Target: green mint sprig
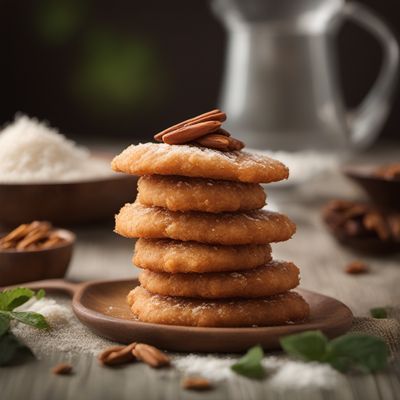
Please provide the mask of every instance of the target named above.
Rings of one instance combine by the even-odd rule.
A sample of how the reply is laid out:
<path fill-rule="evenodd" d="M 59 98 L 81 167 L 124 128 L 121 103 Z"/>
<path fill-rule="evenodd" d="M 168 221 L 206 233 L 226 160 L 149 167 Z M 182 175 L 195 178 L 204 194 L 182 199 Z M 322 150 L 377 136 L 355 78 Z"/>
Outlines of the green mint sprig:
<path fill-rule="evenodd" d="M 29 349 L 14 336 L 10 330 L 10 321 L 15 320 L 39 329 L 47 329 L 49 326 L 45 318 L 39 313 L 26 311 L 14 311 L 14 309 L 25 303 L 33 297 L 36 296 L 37 299 L 42 299 L 45 295 L 45 291 L 42 289 L 36 293 L 28 288 L 16 288 L 0 292 L 0 366 L 7 364 L 14 360 L 16 357 L 25 353 L 31 353 Z"/>
<path fill-rule="evenodd" d="M 370 313 L 373 318 L 379 319 L 383 319 L 388 318 L 388 313 L 386 309 L 386 308 L 381 307 L 378 307 L 370 309 Z"/>
<path fill-rule="evenodd" d="M 263 350 L 261 346 L 257 345 L 249 349 L 247 353 L 234 364 L 230 367 L 233 371 L 241 375 L 254 379 L 261 379 L 265 377 L 265 372 L 264 368 L 261 363 L 263 358 L 264 354 Z"/>
<path fill-rule="evenodd" d="M 327 337 L 320 331 L 309 331 L 292 335 L 281 338 L 280 343 L 285 352 L 290 356 L 301 359 L 305 361 L 313 361 L 327 363 L 341 372 L 346 372 L 350 370 L 357 370 L 364 373 L 375 372 L 385 368 L 388 362 L 389 352 L 387 345 L 383 340 L 377 337 L 364 334 L 354 333 L 346 334 L 329 341 Z"/>

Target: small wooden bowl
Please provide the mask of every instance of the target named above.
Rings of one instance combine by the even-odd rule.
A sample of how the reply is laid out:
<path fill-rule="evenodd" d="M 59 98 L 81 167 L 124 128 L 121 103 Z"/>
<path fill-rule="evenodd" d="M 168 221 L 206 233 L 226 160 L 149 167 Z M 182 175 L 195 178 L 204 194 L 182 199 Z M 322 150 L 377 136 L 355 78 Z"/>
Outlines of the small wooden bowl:
<path fill-rule="evenodd" d="M 6 184 L 0 184 L 0 226 L 14 227 L 20 224 L 36 220 L 46 220 L 58 225 L 68 226 L 78 224 L 90 223 L 107 219 L 111 220 L 123 204 L 134 201 L 137 191 L 136 186 L 137 178 L 129 175 L 116 174 L 109 177 L 100 179 L 74 182 L 58 183 Z"/>
<path fill-rule="evenodd" d="M 366 193 L 374 204 L 385 208 L 389 208 L 395 210 L 400 210 L 400 180 L 390 180 L 374 175 L 374 173 L 379 166 L 380 165 L 354 165 L 352 166 L 347 166 L 343 168 L 343 173 L 361 187 Z"/>
<path fill-rule="evenodd" d="M 75 235 L 70 231 L 61 229 L 56 231 L 65 241 L 51 248 L 40 250 L 26 250 L 22 251 L 12 250 L 0 250 L 0 286 L 4 286 L 13 285 L 25 282 L 47 279 L 63 278 L 66 273 L 72 256 L 75 239 Z"/>

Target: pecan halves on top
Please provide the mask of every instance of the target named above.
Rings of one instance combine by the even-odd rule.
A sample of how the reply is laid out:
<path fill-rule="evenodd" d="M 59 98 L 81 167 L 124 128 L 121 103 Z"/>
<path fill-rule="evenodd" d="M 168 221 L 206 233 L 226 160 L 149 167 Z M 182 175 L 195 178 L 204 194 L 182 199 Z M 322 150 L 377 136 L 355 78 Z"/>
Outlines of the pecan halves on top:
<path fill-rule="evenodd" d="M 199 138 L 195 140 L 195 142 L 205 147 L 216 149 L 224 151 L 231 151 L 240 150 L 244 147 L 244 143 L 234 138 L 216 133 L 212 133 L 205 136 Z"/>
<path fill-rule="evenodd" d="M 163 136 L 182 127 L 191 125 L 203 122 L 212 121 L 217 121 L 222 122 L 226 120 L 226 114 L 218 109 L 215 109 L 208 112 L 189 119 L 181 122 L 170 127 L 160 132 L 154 136 L 155 141 L 163 142 Z"/>
<path fill-rule="evenodd" d="M 193 144 L 222 151 L 239 151 L 245 146 L 244 143 L 234 138 L 225 130 L 221 128 L 222 122 L 226 120 L 226 114 L 217 109 L 208 112 L 187 120 L 173 126 L 155 135 L 153 139 L 170 145 L 189 144 Z"/>
<path fill-rule="evenodd" d="M 206 135 L 217 130 L 221 127 L 221 122 L 217 121 L 206 121 L 208 122 L 195 123 L 197 124 L 184 126 L 178 129 L 168 133 L 164 135 L 162 139 L 164 143 L 171 144 L 182 144 L 190 142 L 196 139 Z"/>

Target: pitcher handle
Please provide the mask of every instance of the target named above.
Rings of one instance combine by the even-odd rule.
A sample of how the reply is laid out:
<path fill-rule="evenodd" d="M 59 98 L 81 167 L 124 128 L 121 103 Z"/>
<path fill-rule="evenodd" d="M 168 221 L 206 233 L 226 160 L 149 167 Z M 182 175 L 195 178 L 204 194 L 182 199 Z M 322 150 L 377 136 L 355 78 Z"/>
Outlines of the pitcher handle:
<path fill-rule="evenodd" d="M 371 10 L 359 3 L 351 2 L 345 4 L 342 9 L 344 17 L 350 19 L 370 32 L 381 42 L 384 50 L 382 66 L 378 78 L 365 98 L 357 108 L 347 113 L 347 122 L 350 129 L 350 138 L 353 145 L 358 148 L 364 148 L 374 141 L 379 134 L 389 111 L 398 75 L 399 57 L 399 50 L 398 43 L 395 36 L 385 23 Z"/>

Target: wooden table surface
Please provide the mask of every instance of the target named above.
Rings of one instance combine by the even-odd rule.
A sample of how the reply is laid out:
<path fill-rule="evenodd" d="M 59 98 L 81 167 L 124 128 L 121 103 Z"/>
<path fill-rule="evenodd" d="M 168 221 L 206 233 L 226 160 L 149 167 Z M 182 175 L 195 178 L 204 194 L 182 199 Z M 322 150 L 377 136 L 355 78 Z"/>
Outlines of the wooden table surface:
<path fill-rule="evenodd" d="M 363 376 L 346 376 L 346 384 L 331 390 L 314 389 L 307 392 L 288 391 L 284 393 L 269 393 L 265 382 L 254 382 L 241 377 L 230 383 L 219 382 L 214 390 L 206 393 L 195 393 L 182 390 L 179 385 L 180 377 L 176 370 L 155 371 L 143 365 L 132 365 L 117 371 L 100 368 L 91 355 L 64 355 L 55 353 L 48 357 L 19 366 L 0 368 L 0 397 L 5 400 L 24 399 L 74 400 L 83 399 L 126 399 L 130 398 L 147 399 L 279 399 L 400 399 L 400 360 L 395 361 L 388 370 L 380 374 Z M 302 287 L 335 297 L 347 304 L 356 316 L 368 316 L 370 308 L 388 305 L 398 307 L 400 303 L 400 255 L 378 258 L 357 255 L 337 244 L 327 232 L 320 218 L 320 206 L 332 198 L 352 198 L 361 196 L 360 192 L 338 175 L 320 178 L 302 186 L 267 190 L 270 202 L 294 219 L 298 226 L 298 232 L 291 241 L 273 246 L 274 257 L 294 261 L 301 269 Z M 112 231 L 112 224 L 77 229 L 78 239 L 74 259 L 69 272 L 69 278 L 76 280 L 128 278 L 135 276 L 138 271 L 130 263 L 133 247 L 132 241 L 118 237 Z M 66 361 L 70 357 L 77 373 L 70 377 L 53 377 L 48 370 L 59 360 Z M 360 276 L 351 276 L 343 272 L 344 265 L 355 259 L 362 259 L 370 265 L 371 273 Z"/>

